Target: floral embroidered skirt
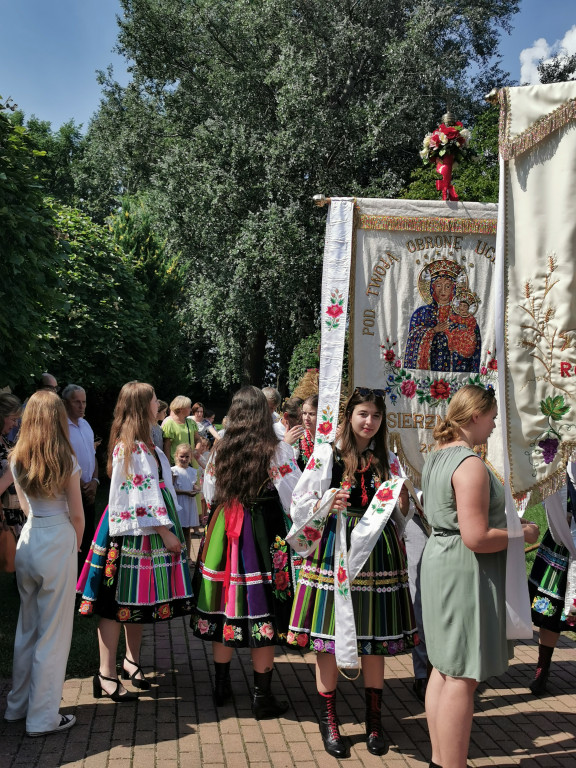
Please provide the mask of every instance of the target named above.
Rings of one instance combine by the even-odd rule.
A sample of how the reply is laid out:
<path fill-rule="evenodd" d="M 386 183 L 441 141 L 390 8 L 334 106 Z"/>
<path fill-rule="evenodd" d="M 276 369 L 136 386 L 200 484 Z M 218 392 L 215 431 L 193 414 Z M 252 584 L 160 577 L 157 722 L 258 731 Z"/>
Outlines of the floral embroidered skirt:
<path fill-rule="evenodd" d="M 389 520 L 368 559 L 351 586 L 359 655 L 396 655 L 410 651 L 418 642 L 415 620 L 409 590 L 406 556 L 395 525 Z M 335 653 L 334 573 L 337 569 L 335 558 L 336 515 L 330 515 L 318 547 L 304 562 L 301 569 L 292 611 L 287 643 L 320 652 Z M 347 519 L 347 539 L 350 544 L 350 534 L 362 516 L 349 512 Z"/>
<path fill-rule="evenodd" d="M 224 507 L 217 507 L 211 516 L 194 578 L 194 586 L 196 605 L 191 621 L 194 635 L 203 640 L 220 642 L 227 646 L 256 648 L 285 642 L 293 595 L 289 551 L 285 538 L 287 530 L 284 513 L 277 494 L 259 498 L 244 509 L 239 538 L 229 540 L 226 533 Z"/>
<path fill-rule="evenodd" d="M 97 614 L 104 618 L 126 623 L 149 623 L 173 618 L 191 613 L 193 593 L 186 549 L 179 555 L 172 554 L 165 548 L 159 533 L 143 536 L 128 535 L 111 537 L 109 533 L 108 510 L 106 508 L 99 524 L 76 589 L 82 596 L 79 612 L 83 615 Z M 168 491 L 161 489 L 173 526 L 172 530 L 184 545 L 184 538 L 172 497 Z"/>
<path fill-rule="evenodd" d="M 547 531 L 540 544 L 532 567 L 528 582 L 532 612 L 532 620 L 535 625 L 558 633 L 567 630 L 574 630 L 573 626 L 568 624 L 564 612 L 564 601 L 566 589 L 569 554 L 567 549 L 561 545 L 555 543 L 549 531 Z"/>

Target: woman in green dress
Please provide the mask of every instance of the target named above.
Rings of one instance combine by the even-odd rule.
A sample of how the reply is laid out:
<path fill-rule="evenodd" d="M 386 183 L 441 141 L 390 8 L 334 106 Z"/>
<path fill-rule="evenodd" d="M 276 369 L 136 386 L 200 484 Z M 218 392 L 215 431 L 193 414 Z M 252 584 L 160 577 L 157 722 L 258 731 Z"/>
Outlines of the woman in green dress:
<path fill-rule="evenodd" d="M 425 514 L 433 530 L 424 553 L 421 572 L 423 620 L 429 658 L 433 668 L 426 692 L 426 712 L 432 747 L 431 768 L 466 768 L 473 713 L 474 694 L 479 682 L 505 671 L 513 649 L 506 639 L 506 606 L 505 597 L 507 534 L 503 485 L 473 449 L 485 443 L 494 428 L 498 411 L 493 390 L 467 384 L 452 397 L 445 419 L 433 431 L 438 447 L 425 463 L 422 478 Z M 538 526 L 523 521 L 524 539 L 531 543 L 538 539 Z"/>

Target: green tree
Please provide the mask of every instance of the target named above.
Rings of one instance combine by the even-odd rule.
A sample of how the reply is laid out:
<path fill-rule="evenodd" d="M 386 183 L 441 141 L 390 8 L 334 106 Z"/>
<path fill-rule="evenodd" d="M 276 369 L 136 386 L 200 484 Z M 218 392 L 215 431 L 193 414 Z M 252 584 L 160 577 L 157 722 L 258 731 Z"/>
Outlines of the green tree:
<path fill-rule="evenodd" d="M 565 54 L 560 54 L 547 61 L 541 60 L 537 66 L 540 80 L 542 84 L 570 81 L 576 79 L 576 54 L 569 55 Z"/>
<path fill-rule="evenodd" d="M 2 373 L 2 385 L 28 385 L 32 376 L 45 369 L 50 351 L 45 317 L 58 303 L 56 266 L 59 258 L 53 234 L 54 219 L 52 211 L 45 202 L 37 168 L 39 154 L 25 128 L 12 122 L 8 114 L 10 107 L 0 99 L 0 261 L 2 272 L 0 284 L 0 302 L 3 309 L 0 315 L 0 369 Z"/>
<path fill-rule="evenodd" d="M 479 109 L 473 94 L 502 81 L 491 56 L 501 31 L 518 7 L 518 2 L 443 0 L 331 0 L 257 0 L 125 0 L 119 46 L 132 63 L 133 81 L 126 90 L 109 83 L 101 111 L 90 126 L 88 134 L 85 198 L 99 201 L 100 210 L 113 206 L 129 185 L 152 187 L 168 251 L 180 253 L 192 277 L 183 317 L 193 349 L 202 341 L 210 362 L 208 372 L 226 387 L 246 380 L 261 384 L 271 358 L 285 381 L 293 346 L 316 327 L 324 216 L 309 203 L 314 193 L 394 197 L 408 184 L 424 130 L 445 111 L 446 103 L 466 121 Z M 475 83 L 467 75 L 472 62 L 478 67 Z"/>
<path fill-rule="evenodd" d="M 68 205 L 74 205 L 77 201 L 73 172 L 73 165 L 80 156 L 83 139 L 81 132 L 81 126 L 76 125 L 73 119 L 67 122 L 54 131 L 49 121 L 40 120 L 33 114 L 27 121 L 22 111 L 16 109 L 11 120 L 16 124 L 26 128 L 29 137 L 34 146 L 39 152 L 35 157 L 35 167 L 39 177 L 42 181 L 45 193 Z"/>
<path fill-rule="evenodd" d="M 61 306 L 47 316 L 45 321 L 52 351 L 51 372 L 64 381 L 81 382 L 84 387 L 100 392 L 115 391 L 126 381 L 133 379 L 148 380 L 159 355 L 158 337 L 154 319 L 149 315 L 145 291 L 139 282 L 129 260 L 113 239 L 109 227 L 96 224 L 75 209 L 55 203 L 52 208 L 58 250 L 61 257 L 57 265 L 62 302 Z"/>

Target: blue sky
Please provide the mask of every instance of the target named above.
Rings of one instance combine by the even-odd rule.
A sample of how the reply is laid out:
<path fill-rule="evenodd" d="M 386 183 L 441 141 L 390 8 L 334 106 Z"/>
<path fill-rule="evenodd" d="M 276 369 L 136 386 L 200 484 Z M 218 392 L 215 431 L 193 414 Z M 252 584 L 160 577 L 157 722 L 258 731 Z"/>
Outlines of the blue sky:
<path fill-rule="evenodd" d="M 112 63 L 118 81 L 127 82 L 126 62 L 113 52 L 117 33 L 116 15 L 121 13 L 120 0 L 0 0 L 0 95 L 5 99 L 10 96 L 28 116 L 35 114 L 39 119 L 51 121 L 53 130 L 71 118 L 87 127 L 89 119 L 98 108 L 100 97 L 100 88 L 96 81 L 96 70 L 104 70 Z M 539 58 L 555 54 L 562 43 L 567 53 L 576 53 L 576 0 L 522 0 L 520 12 L 513 18 L 513 31 L 510 36 L 504 35 L 500 47 L 504 67 L 516 81 L 535 82 L 535 66 Z"/>

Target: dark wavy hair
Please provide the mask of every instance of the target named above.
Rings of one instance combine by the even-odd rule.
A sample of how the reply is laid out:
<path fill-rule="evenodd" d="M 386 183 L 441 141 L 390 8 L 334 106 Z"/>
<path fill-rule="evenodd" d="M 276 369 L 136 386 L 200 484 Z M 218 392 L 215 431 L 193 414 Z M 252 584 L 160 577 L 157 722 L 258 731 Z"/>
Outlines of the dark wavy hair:
<path fill-rule="evenodd" d="M 227 417 L 225 434 L 215 447 L 215 467 L 216 483 L 215 504 L 223 504 L 236 499 L 243 504 L 256 497 L 262 484 L 268 477 L 269 464 L 278 446 L 278 439 L 274 431 L 271 413 L 265 396 L 260 389 L 253 386 L 244 386 L 234 395 Z"/>
<path fill-rule="evenodd" d="M 344 418 L 339 443 L 341 457 L 344 463 L 343 478 L 353 481 L 355 472 L 361 465 L 362 455 L 359 451 L 351 424 L 350 418 L 356 406 L 366 403 L 374 403 L 382 414 L 382 421 L 379 429 L 373 439 L 373 446 L 367 453 L 372 453 L 372 469 L 380 482 L 390 479 L 390 471 L 388 451 L 388 436 L 386 418 L 386 406 L 383 398 L 369 390 L 367 394 L 361 394 L 356 389 L 347 400 L 344 411 Z"/>

